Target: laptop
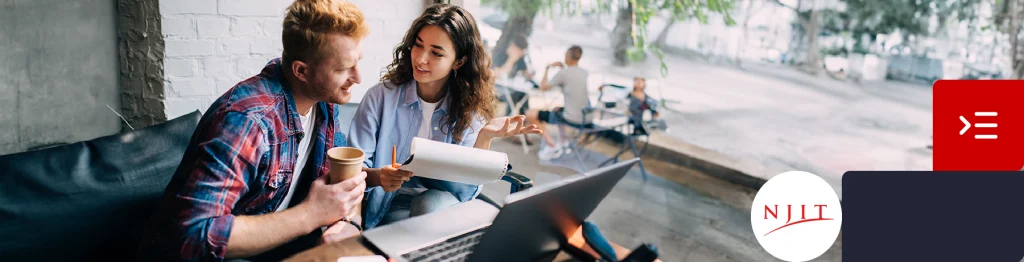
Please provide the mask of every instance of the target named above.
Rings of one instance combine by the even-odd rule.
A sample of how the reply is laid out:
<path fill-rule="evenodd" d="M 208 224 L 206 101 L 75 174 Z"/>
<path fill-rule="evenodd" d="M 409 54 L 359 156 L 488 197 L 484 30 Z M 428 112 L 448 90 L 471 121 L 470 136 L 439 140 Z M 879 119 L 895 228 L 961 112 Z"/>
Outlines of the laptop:
<path fill-rule="evenodd" d="M 408 219 L 369 230 L 363 233 L 365 239 L 387 256 L 403 262 L 434 261 L 550 261 L 560 252 L 561 246 L 567 243 L 567 237 L 574 233 L 633 165 L 639 159 L 632 159 L 579 175 L 550 185 L 537 187 L 510 195 L 506 200 L 507 204 L 501 209 L 478 199 L 440 211 Z"/>

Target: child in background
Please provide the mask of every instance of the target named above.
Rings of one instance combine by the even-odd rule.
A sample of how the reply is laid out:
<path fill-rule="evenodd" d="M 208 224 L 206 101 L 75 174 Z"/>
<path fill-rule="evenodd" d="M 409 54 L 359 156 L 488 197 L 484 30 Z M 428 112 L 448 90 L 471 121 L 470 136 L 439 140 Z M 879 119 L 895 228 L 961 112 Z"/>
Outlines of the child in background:
<path fill-rule="evenodd" d="M 644 129 L 641 124 L 643 120 L 643 112 L 649 109 L 652 113 L 652 120 L 658 118 L 659 114 L 657 110 L 657 101 L 645 93 L 646 83 L 646 79 L 638 76 L 634 78 L 634 87 L 632 92 L 626 97 L 629 101 L 629 123 L 633 124 L 635 129 L 635 134 L 646 134 L 647 130 Z"/>

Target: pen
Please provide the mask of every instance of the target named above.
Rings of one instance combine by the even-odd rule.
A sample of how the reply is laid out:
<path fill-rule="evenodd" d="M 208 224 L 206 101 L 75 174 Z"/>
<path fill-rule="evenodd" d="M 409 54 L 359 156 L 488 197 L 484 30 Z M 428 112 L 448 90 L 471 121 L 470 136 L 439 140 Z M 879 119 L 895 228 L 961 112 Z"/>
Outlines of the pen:
<path fill-rule="evenodd" d="M 397 150 L 396 145 L 393 145 L 392 156 L 392 167 L 398 166 L 397 165 L 397 160 L 396 162 L 397 156 Z"/>

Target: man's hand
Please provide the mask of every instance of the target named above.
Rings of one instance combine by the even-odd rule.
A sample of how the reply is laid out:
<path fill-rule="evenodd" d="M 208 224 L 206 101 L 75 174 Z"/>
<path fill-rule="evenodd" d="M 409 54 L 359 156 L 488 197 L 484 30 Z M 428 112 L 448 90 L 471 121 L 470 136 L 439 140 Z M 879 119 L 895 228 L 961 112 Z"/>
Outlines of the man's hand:
<path fill-rule="evenodd" d="M 558 61 L 559 62 L 554 62 L 548 65 L 547 67 L 564 67 L 564 64 L 562 62 Z"/>
<path fill-rule="evenodd" d="M 366 185 L 365 181 L 367 176 L 366 172 L 360 172 L 359 174 L 351 178 L 336 184 L 326 184 L 327 180 L 329 176 L 323 176 L 318 179 L 312 184 L 307 198 L 300 205 L 310 214 L 312 219 L 316 219 L 321 226 L 331 225 L 343 218 L 348 216 L 354 212 L 362 200 Z"/>
<path fill-rule="evenodd" d="M 380 168 L 380 183 L 382 188 L 387 192 L 393 192 L 397 190 L 401 187 L 404 182 L 409 181 L 414 174 L 413 172 L 404 170 L 398 170 L 401 166 L 400 164 L 396 164 L 396 166 L 385 165 L 384 167 Z"/>
<path fill-rule="evenodd" d="M 519 48 L 514 48 L 510 45 L 506 50 L 506 55 L 507 53 L 508 57 L 507 61 L 511 61 L 514 63 L 520 58 L 524 55 L 525 51 Z"/>
<path fill-rule="evenodd" d="M 345 221 L 338 221 L 333 225 L 329 227 L 324 231 L 320 240 L 321 244 L 327 244 L 340 241 L 348 238 L 360 235 L 361 233 L 356 227 Z"/>

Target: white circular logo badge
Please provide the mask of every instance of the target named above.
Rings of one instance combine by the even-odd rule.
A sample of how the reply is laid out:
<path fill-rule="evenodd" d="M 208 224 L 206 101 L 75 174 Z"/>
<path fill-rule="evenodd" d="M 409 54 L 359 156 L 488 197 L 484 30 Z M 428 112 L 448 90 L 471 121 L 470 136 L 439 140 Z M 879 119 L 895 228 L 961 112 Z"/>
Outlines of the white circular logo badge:
<path fill-rule="evenodd" d="M 841 229 L 842 221 L 842 212 L 839 199 L 832 187 L 821 178 L 811 173 L 799 171 L 790 171 L 778 175 L 768 180 L 756 194 L 751 211 L 751 221 L 753 232 L 760 245 L 773 256 L 784 261 L 807 261 L 819 257 L 833 245 Z"/>

